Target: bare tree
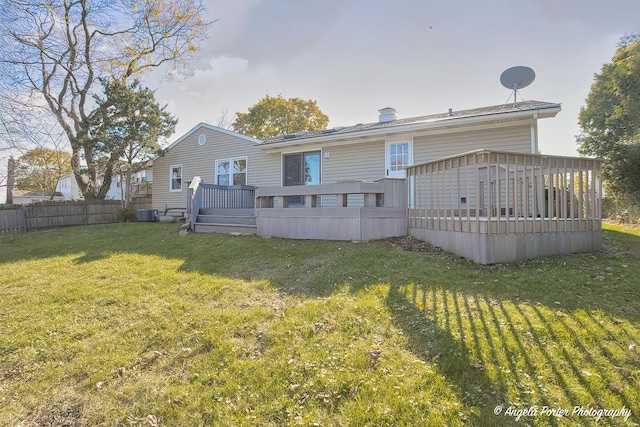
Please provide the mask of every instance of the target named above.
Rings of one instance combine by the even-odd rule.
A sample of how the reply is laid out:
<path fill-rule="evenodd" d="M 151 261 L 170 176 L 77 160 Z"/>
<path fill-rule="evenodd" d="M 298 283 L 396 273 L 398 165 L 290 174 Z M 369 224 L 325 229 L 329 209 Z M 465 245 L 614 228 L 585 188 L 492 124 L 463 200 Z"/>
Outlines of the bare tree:
<path fill-rule="evenodd" d="M 233 124 L 236 118 L 237 112 L 230 113 L 228 107 L 221 110 L 216 123 L 216 126 L 225 129 L 229 130 L 233 130 Z"/>
<path fill-rule="evenodd" d="M 97 157 L 94 148 L 100 143 L 91 133 L 89 124 L 96 108 L 93 97 L 100 89 L 99 78 L 107 78 L 125 83 L 130 78 L 165 65 L 179 71 L 195 53 L 197 45 L 206 37 L 207 22 L 203 19 L 204 9 L 201 0 L 141 0 L 134 2 L 106 0 L 4 0 L 0 6 L 0 93 L 19 94 L 18 99 L 31 99 L 28 105 L 32 110 L 24 112 L 37 121 L 36 111 L 43 107 L 52 114 L 71 147 L 73 172 L 85 199 L 104 198 L 111 183 L 113 166 L 117 160 L 113 156 Z M 102 184 L 98 186 L 98 178 L 102 173 Z"/>

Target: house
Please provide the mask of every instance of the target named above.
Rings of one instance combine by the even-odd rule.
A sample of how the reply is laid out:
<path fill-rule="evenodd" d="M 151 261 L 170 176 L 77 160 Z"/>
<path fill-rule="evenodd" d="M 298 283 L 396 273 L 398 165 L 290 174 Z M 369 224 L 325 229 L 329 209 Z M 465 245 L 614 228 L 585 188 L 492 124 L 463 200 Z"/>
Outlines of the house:
<path fill-rule="evenodd" d="M 556 253 L 565 253 L 597 249 L 601 244 L 599 205 L 601 190 L 594 180 L 601 163 L 539 155 L 537 120 L 556 116 L 562 107 L 556 103 L 528 101 L 522 102 L 401 119 L 394 108 L 381 108 L 377 122 L 281 136 L 263 141 L 203 123 L 199 124 L 174 142 L 154 162 L 155 186 L 152 201 L 154 210 L 185 210 L 196 231 L 245 232 L 276 237 L 348 240 L 366 240 L 410 234 L 482 263 L 511 261 Z M 535 233 L 545 234 L 543 238 L 532 238 Z M 508 238 L 497 237 L 496 233 L 504 233 Z M 471 233 L 487 235 L 472 238 Z M 495 249 L 505 243 L 506 250 Z"/>
<path fill-rule="evenodd" d="M 132 174 L 132 191 L 134 195 L 142 195 L 146 196 L 151 194 L 153 175 L 153 160 L 146 161 L 143 168 Z M 82 195 L 74 175 L 71 174 L 60 179 L 56 185 L 56 191 L 62 193 L 64 200 L 83 200 Z M 122 200 L 126 191 L 126 182 L 123 183 L 125 176 L 124 171 L 121 173 L 114 173 L 110 186 L 105 198 L 108 200 Z M 102 178 L 98 178 L 98 185 L 102 184 Z"/>
<path fill-rule="evenodd" d="M 63 194 L 59 192 L 51 193 L 52 192 L 33 191 L 17 190 L 13 190 L 12 194 L 13 200 L 13 204 L 18 205 L 23 205 L 47 201 L 59 201 L 63 200 Z"/>
<path fill-rule="evenodd" d="M 155 185 L 153 199 L 153 208 L 162 210 L 166 207 L 186 208 L 186 193 L 189 182 L 198 175 L 206 182 L 221 185 L 244 184 L 257 187 L 326 184 L 349 180 L 371 181 L 382 178 L 404 178 L 406 166 L 482 148 L 489 148 L 524 153 L 536 153 L 538 149 L 537 120 L 555 116 L 561 109 L 560 104 L 532 101 L 511 104 L 457 111 L 450 110 L 444 113 L 398 120 L 396 110 L 392 108 L 380 109 L 378 122 L 282 136 L 262 141 L 204 123 L 199 124 L 166 148 L 164 155 L 155 159 L 154 168 Z"/>
<path fill-rule="evenodd" d="M 83 198 L 77 183 L 74 175 L 70 174 L 62 178 L 57 182 L 56 187 L 56 192 L 60 192 L 63 196 L 63 200 L 80 200 Z"/>

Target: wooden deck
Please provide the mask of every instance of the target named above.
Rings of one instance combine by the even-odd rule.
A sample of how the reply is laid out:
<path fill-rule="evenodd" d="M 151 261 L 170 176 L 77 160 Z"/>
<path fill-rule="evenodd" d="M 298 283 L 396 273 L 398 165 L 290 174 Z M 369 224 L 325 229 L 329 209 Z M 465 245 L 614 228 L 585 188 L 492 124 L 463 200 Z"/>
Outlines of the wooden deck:
<path fill-rule="evenodd" d="M 407 168 L 409 188 L 408 234 L 412 236 L 484 264 L 516 261 L 544 256 L 599 250 L 602 246 L 601 221 L 601 208 L 602 192 L 600 180 L 602 161 L 591 159 L 479 150 Z"/>
<path fill-rule="evenodd" d="M 311 186 L 261 187 L 256 190 L 256 207 L 258 235 L 297 239 L 343 240 L 364 241 L 406 235 L 406 190 L 404 180 L 385 179 L 375 182 L 362 182 L 358 181 Z M 304 204 L 292 206 L 288 201 L 292 195 L 298 200 L 304 200 Z"/>

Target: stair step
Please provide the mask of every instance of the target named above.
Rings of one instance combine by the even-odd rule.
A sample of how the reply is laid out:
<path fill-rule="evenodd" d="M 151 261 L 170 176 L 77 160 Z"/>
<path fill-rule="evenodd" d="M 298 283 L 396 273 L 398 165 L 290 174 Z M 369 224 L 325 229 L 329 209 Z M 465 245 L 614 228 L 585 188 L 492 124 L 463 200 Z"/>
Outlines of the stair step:
<path fill-rule="evenodd" d="M 252 225 L 256 225 L 256 220 L 255 216 L 229 216 L 213 215 L 199 214 L 196 219 L 197 223 L 224 224 L 237 224 Z"/>
<path fill-rule="evenodd" d="M 204 223 L 196 222 L 194 225 L 194 231 L 198 233 L 205 232 L 203 233 L 210 232 L 225 233 L 227 234 L 232 233 L 249 234 L 253 235 L 257 234 L 257 226 L 253 225 L 240 224 L 236 224 Z"/>
<path fill-rule="evenodd" d="M 231 209 L 209 208 L 201 208 L 198 213 L 200 215 L 210 215 L 227 217 L 232 216 L 248 216 L 250 217 L 255 216 L 255 210 L 251 208 L 249 209 Z"/>

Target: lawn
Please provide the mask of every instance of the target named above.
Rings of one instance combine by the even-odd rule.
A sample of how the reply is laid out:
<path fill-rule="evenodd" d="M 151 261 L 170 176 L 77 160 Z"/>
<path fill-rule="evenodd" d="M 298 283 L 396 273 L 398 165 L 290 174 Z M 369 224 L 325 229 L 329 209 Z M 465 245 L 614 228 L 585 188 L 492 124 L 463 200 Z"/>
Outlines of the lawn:
<path fill-rule="evenodd" d="M 640 356 L 635 346 L 640 344 L 640 229 L 606 226 L 604 252 L 542 259 L 507 265 L 481 266 L 410 239 L 393 239 L 364 243 L 281 240 L 211 234 L 180 236 L 175 224 L 136 223 L 81 227 L 0 237 L 0 425 L 19 426 L 138 425 L 142 426 L 251 425 L 357 426 L 522 425 L 637 425 L 640 421 Z"/>

